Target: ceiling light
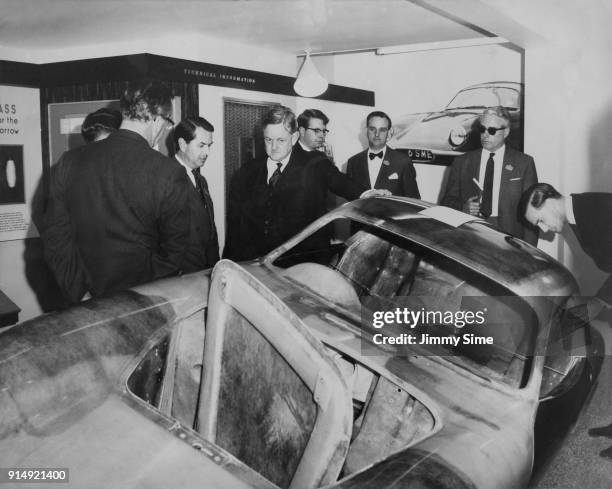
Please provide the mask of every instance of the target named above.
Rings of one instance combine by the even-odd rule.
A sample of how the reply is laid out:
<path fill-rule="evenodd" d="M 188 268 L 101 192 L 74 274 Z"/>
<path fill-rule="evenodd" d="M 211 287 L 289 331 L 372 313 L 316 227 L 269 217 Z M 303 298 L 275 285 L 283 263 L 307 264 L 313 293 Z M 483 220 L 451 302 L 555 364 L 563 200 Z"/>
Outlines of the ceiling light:
<path fill-rule="evenodd" d="M 294 89 L 297 94 L 304 97 L 316 97 L 324 93 L 328 87 L 328 82 L 320 73 L 314 64 L 310 56 L 310 50 L 305 50 L 306 55 L 303 63 L 299 71 L 294 85 Z"/>

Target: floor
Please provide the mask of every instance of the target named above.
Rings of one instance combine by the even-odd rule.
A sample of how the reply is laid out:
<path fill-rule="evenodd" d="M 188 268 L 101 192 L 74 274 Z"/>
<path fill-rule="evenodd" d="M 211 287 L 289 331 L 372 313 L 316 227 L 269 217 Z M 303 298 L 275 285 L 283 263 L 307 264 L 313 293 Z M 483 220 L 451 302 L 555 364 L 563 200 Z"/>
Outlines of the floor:
<path fill-rule="evenodd" d="M 612 327 L 608 324 L 601 321 L 594 321 L 593 325 L 604 337 L 606 348 L 606 353 L 596 387 L 591 398 L 562 447 L 537 483 L 531 486 L 532 489 L 612 489 L 612 437 L 597 437 L 589 435 L 589 430 L 594 428 L 612 425 Z"/>

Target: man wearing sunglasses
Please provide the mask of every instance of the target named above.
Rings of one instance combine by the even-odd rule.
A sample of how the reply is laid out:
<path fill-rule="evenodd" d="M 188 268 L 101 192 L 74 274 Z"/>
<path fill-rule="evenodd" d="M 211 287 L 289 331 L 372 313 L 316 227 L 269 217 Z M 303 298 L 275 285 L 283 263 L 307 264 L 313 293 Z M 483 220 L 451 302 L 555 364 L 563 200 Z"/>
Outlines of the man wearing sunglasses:
<path fill-rule="evenodd" d="M 440 203 L 447 206 L 487 220 L 503 231 L 536 245 L 538 237 L 536 228 L 529 224 L 520 213 L 519 208 L 523 192 L 537 182 L 537 175 L 533 158 L 504 144 L 510 132 L 510 117 L 508 111 L 502 106 L 487 108 L 479 118 L 477 128 L 480 134 L 482 149 L 469 152 L 455 158 L 451 166 L 447 184 Z"/>

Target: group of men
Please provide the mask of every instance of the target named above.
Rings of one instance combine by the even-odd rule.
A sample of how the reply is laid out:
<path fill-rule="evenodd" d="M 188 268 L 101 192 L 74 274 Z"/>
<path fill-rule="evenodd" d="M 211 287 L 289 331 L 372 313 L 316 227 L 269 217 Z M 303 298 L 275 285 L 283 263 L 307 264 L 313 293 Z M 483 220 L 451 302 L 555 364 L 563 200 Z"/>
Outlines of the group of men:
<path fill-rule="evenodd" d="M 168 127 L 172 93 L 162 83 L 150 81 L 128 87 L 120 101 L 122 121 L 116 130 L 117 114 L 99 114 L 83 126 L 91 127 L 97 121 L 108 130 L 97 142 L 66 152 L 52 169 L 49 199 L 40 226 L 47 260 L 65 296 L 74 304 L 88 293 L 95 297 L 174 274 L 191 272 L 213 266 L 220 257 L 212 202 L 205 177 L 200 173 L 213 143 L 214 127 L 202 117 L 186 118 L 174 127 L 175 158 L 169 158 L 152 149 Z M 288 107 L 276 106 L 262 121 L 266 155 L 239 168 L 231 183 L 228 207 L 228 229 L 224 256 L 236 260 L 249 260 L 271 251 L 326 212 L 328 192 L 349 200 L 373 195 L 388 194 L 420 198 L 415 169 L 408 156 L 387 146 L 393 130 L 389 115 L 376 110 L 366 117 L 367 149 L 348 159 L 346 173 L 340 172 L 325 150 L 328 118 L 321 110 L 308 109 L 297 117 Z M 508 233 L 536 245 L 539 230 L 560 232 L 566 220 L 573 226 L 584 249 L 604 271 L 612 271 L 609 255 L 612 233 L 601 233 L 601 225 L 591 217 L 610 205 L 608 194 L 583 194 L 564 198 L 548 184 L 538 184 L 533 158 L 505 145 L 510 129 L 510 116 L 502 106 L 486 109 L 477 122 L 482 148 L 454 158 L 440 203 L 487 220 Z M 323 229 L 300 244 L 304 252 L 329 245 L 329 232 Z M 598 294 L 603 305 L 612 304 L 612 283 L 609 279 Z"/>
<path fill-rule="evenodd" d="M 66 299 L 74 304 L 84 297 L 104 295 L 167 276 L 209 268 L 219 259 L 219 249 L 212 202 L 206 180 L 200 173 L 213 143 L 214 126 L 201 117 L 184 119 L 174 127 L 173 136 L 176 153 L 172 159 L 153 149 L 171 122 L 171 91 L 164 85 L 154 80 L 130 85 L 125 91 L 120 102 L 122 121 L 117 129 L 115 114 L 97 112 L 85 121 L 83 136 L 93 143 L 65 152 L 51 171 L 49 198 L 38 224 L 43 241 L 46 259 Z M 228 204 L 228 231 L 224 256 L 237 260 L 251 259 L 270 251 L 326 212 L 327 195 L 331 192 L 348 200 L 380 194 L 394 194 L 420 198 L 415 170 L 409 158 L 385 145 L 392 132 L 391 119 L 382 112 L 371 112 L 366 121 L 369 149 L 348 160 L 348 175 L 340 172 L 323 150 L 329 118 L 317 109 L 306 110 L 298 117 L 288 108 L 281 106 L 272 109 L 262 122 L 266 156 L 240 167 L 233 180 Z M 329 235 L 319 232 L 301 245 L 306 249 L 316 249 L 329 243 Z"/>

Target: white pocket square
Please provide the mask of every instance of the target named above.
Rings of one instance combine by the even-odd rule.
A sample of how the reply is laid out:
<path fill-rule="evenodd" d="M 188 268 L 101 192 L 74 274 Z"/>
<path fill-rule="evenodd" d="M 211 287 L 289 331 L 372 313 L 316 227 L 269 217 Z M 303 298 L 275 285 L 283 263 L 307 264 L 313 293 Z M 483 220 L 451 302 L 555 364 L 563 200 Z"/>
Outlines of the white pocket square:
<path fill-rule="evenodd" d="M 394 174 L 389 175 L 388 179 L 391 180 L 395 180 L 399 179 L 399 177 L 397 173 L 392 173 Z"/>
<path fill-rule="evenodd" d="M 516 181 L 521 180 L 521 177 L 515 177 L 517 178 L 512 178 L 508 181 Z"/>

